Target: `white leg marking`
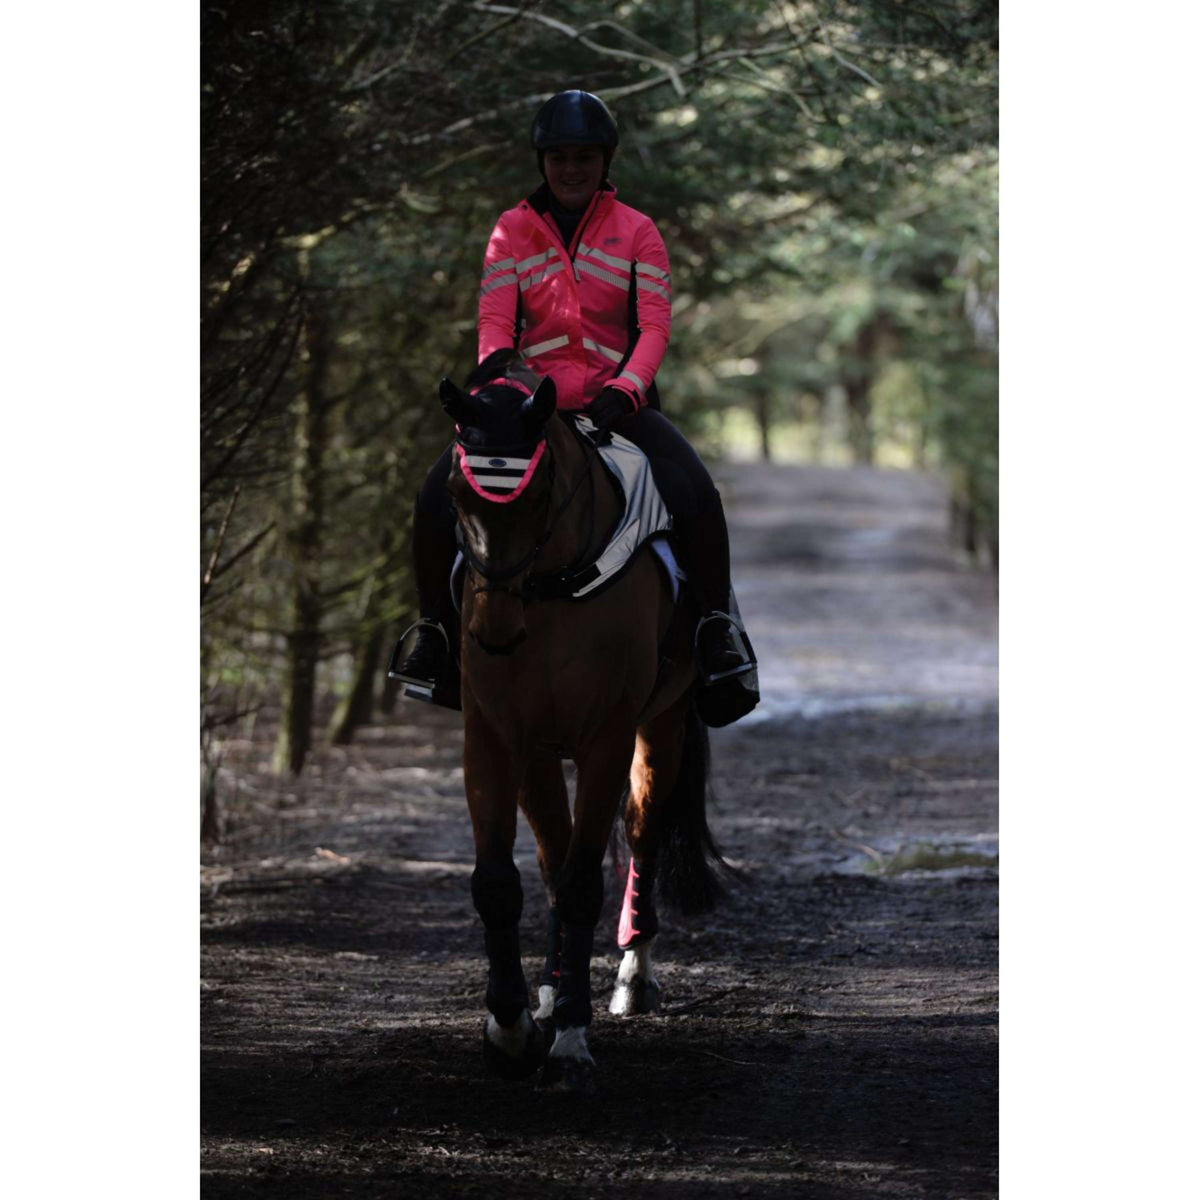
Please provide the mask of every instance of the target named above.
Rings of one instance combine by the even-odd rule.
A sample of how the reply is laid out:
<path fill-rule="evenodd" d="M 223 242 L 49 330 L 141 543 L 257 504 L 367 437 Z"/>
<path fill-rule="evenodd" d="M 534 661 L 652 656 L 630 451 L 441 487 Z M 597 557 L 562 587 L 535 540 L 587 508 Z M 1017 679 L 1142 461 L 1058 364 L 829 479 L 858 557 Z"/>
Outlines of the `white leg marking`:
<path fill-rule="evenodd" d="M 630 1015 L 635 1011 L 633 986 L 636 980 L 656 989 L 660 986 L 653 972 L 652 955 L 653 939 L 625 951 L 618 970 L 617 980 L 609 1006 L 609 1013 L 616 1015 Z"/>
<path fill-rule="evenodd" d="M 489 1042 L 508 1057 L 517 1058 L 522 1055 L 534 1028 L 533 1020 L 526 1008 L 521 1014 L 516 1024 L 511 1027 L 501 1026 L 492 1014 L 488 1014 L 486 1025 L 486 1035 Z"/>
<path fill-rule="evenodd" d="M 549 1053 L 551 1057 L 565 1058 L 583 1060 L 594 1065 L 594 1061 L 591 1056 L 586 1041 L 586 1027 L 579 1026 L 562 1029 L 558 1031 L 553 1045 Z"/>
<path fill-rule="evenodd" d="M 553 1016 L 554 1003 L 557 995 L 557 989 L 549 985 L 540 985 L 538 991 L 539 1005 L 533 1017 L 537 1020 L 550 1020 Z"/>
<path fill-rule="evenodd" d="M 652 951 L 654 938 L 626 951 L 621 962 L 618 973 L 618 982 L 627 984 L 638 978 L 657 987 L 658 982 L 654 975 L 652 961 Z"/>

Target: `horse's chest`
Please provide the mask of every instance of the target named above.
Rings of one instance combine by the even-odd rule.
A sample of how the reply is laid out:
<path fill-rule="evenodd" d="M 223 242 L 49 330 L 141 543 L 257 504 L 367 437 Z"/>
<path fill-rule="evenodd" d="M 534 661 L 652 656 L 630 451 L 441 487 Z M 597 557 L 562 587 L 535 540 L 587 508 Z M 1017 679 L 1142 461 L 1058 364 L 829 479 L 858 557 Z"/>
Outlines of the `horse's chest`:
<path fill-rule="evenodd" d="M 643 692 L 653 685 L 653 671 L 640 670 L 636 642 L 611 630 L 567 622 L 547 631 L 530 630 L 530 638 L 505 662 L 494 660 L 482 665 L 481 681 L 487 680 L 485 705 L 493 722 L 552 743 L 571 746 L 615 709 L 637 710 Z"/>

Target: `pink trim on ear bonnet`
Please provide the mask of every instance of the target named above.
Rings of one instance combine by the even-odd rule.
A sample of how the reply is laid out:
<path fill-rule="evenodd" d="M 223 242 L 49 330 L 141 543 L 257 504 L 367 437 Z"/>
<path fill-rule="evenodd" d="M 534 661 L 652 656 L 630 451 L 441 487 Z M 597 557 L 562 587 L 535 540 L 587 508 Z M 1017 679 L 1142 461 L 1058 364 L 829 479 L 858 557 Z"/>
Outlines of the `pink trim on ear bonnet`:
<path fill-rule="evenodd" d="M 472 454 L 461 442 L 457 446 L 460 467 L 465 478 L 476 493 L 494 503 L 510 503 L 523 493 L 528 486 L 546 448 L 546 443 L 543 436 L 531 458 L 517 457 L 506 454 L 487 453 L 485 448 Z M 499 376 L 479 385 L 473 390 L 472 395 L 490 386 L 510 387 L 530 397 L 534 392 L 520 379 L 504 376 Z"/>
<path fill-rule="evenodd" d="M 546 449 L 544 438 L 538 444 L 531 458 L 525 458 L 485 453 L 471 454 L 460 442 L 457 446 L 460 467 L 465 478 L 476 493 L 494 503 L 510 503 L 523 493 L 529 484 Z"/>

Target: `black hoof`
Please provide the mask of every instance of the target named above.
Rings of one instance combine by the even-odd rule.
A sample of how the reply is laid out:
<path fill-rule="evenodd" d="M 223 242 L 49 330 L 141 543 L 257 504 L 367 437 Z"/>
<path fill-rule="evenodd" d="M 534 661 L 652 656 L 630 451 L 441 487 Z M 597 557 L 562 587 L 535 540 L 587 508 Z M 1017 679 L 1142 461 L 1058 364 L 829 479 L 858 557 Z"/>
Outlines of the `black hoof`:
<path fill-rule="evenodd" d="M 488 1022 L 485 1018 L 483 1039 L 485 1064 L 490 1072 L 506 1080 L 519 1080 L 528 1078 L 535 1073 L 545 1057 L 548 1047 L 544 1034 L 537 1025 L 533 1025 L 521 1051 L 516 1054 L 507 1053 L 492 1042 L 487 1035 Z"/>
<path fill-rule="evenodd" d="M 661 989 L 655 981 L 636 978 L 628 983 L 618 983 L 614 991 L 609 1010 L 612 1015 L 625 1016 L 654 1013 L 659 1011 L 661 1006 Z"/>
<path fill-rule="evenodd" d="M 657 1012 L 660 1007 L 661 989 L 657 983 L 649 980 L 635 979 L 632 985 L 632 1011 L 637 1014 L 645 1014 Z"/>
<path fill-rule="evenodd" d="M 588 1059 L 556 1057 L 551 1056 L 545 1059 L 537 1086 L 539 1090 L 580 1095 L 594 1095 L 597 1090 L 595 1063 Z"/>

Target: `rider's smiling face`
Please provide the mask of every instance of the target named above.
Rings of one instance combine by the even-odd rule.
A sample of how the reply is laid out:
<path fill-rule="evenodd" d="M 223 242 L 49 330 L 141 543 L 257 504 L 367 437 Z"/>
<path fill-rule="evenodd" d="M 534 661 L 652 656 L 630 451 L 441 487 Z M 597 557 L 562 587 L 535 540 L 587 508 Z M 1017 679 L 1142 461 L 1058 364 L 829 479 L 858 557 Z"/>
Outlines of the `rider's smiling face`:
<path fill-rule="evenodd" d="M 573 211 L 585 208 L 600 185 L 604 171 L 604 153 L 596 146 L 579 145 L 555 147 L 545 151 L 544 166 L 547 181 L 556 200 L 567 210 Z"/>

